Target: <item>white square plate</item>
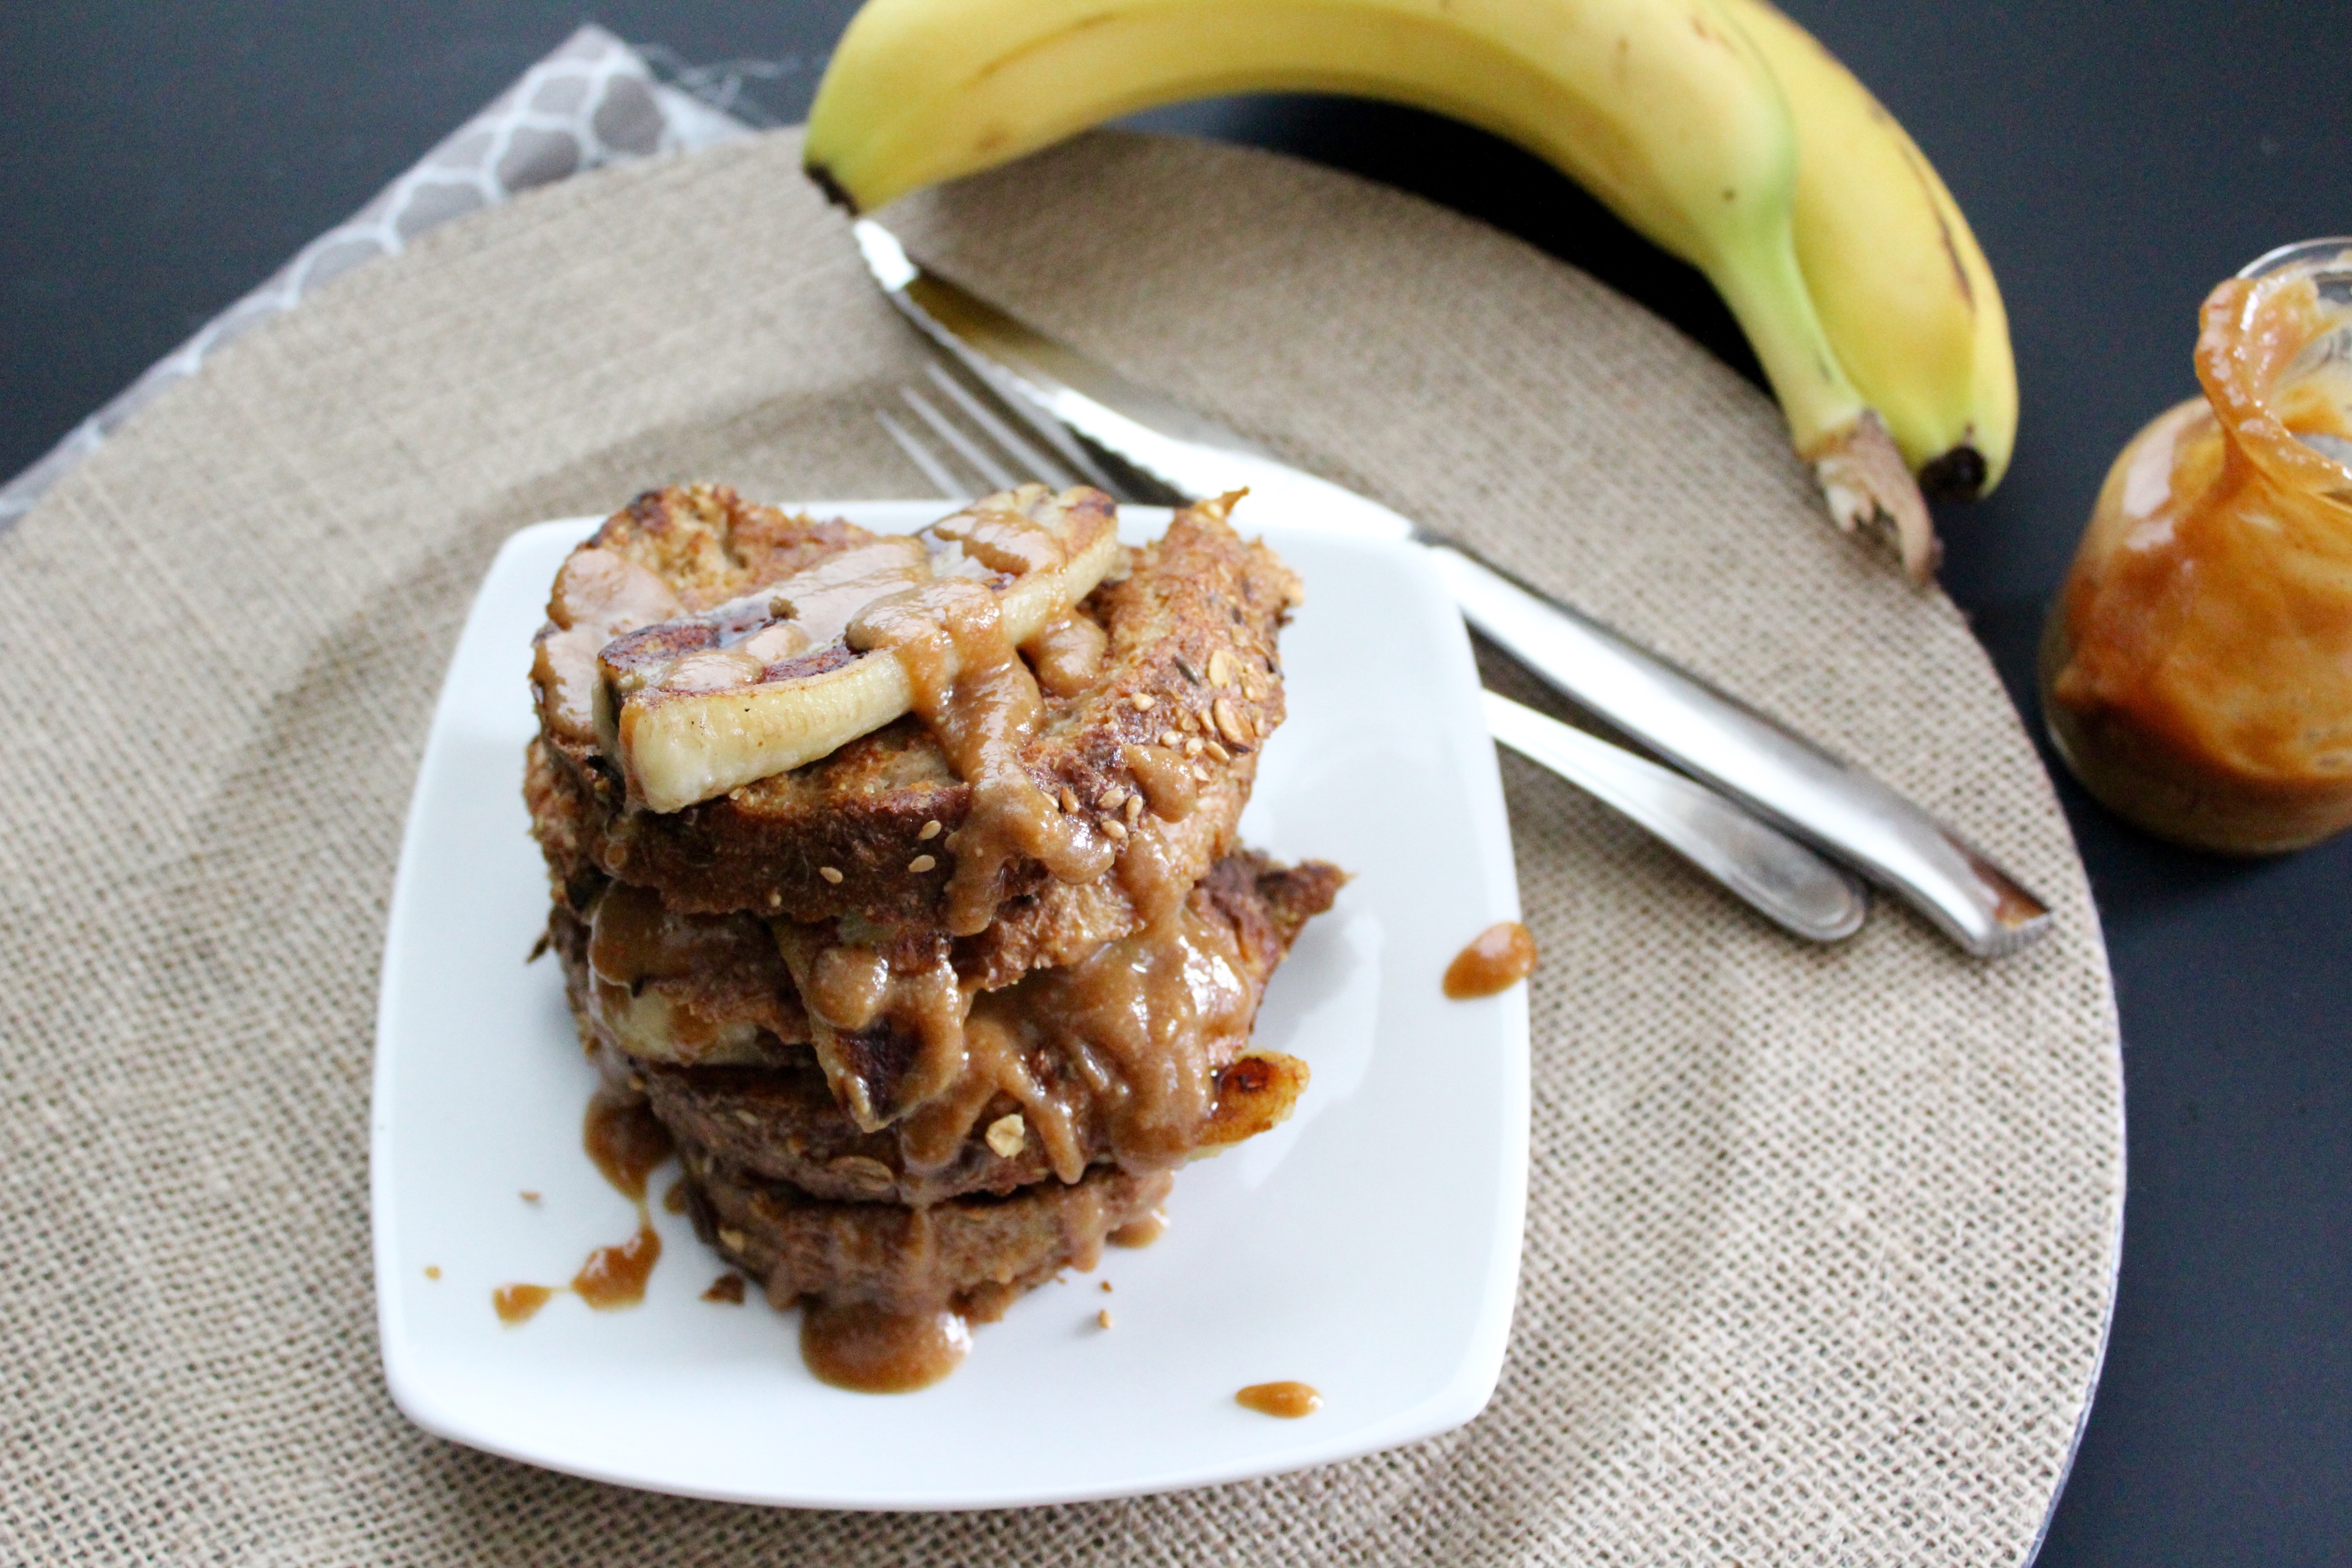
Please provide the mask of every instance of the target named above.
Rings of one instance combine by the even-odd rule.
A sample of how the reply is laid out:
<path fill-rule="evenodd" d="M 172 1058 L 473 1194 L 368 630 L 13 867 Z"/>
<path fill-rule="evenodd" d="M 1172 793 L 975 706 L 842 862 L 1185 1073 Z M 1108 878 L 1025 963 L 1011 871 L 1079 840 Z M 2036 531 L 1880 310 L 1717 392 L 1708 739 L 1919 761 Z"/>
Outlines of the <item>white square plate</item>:
<path fill-rule="evenodd" d="M 1256 1038 L 1310 1062 L 1313 1082 L 1289 1123 L 1179 1174 L 1162 1240 L 1033 1292 L 976 1337 L 961 1370 L 920 1394 L 867 1397 L 821 1385 L 803 1368 L 792 1318 L 698 1299 L 721 1268 L 681 1217 L 655 1210 L 665 1249 L 642 1307 L 599 1314 L 562 1295 L 525 1326 L 503 1328 L 490 1303 L 502 1282 L 568 1280 L 592 1248 L 629 1236 L 635 1216 L 582 1152 L 582 1113 L 593 1087 L 551 962 L 522 962 L 545 919 L 545 878 L 519 795 L 523 750 L 534 726 L 526 678 L 530 643 L 561 558 L 595 522 L 573 519 L 521 530 L 499 552 L 467 621 L 430 731 L 400 858 L 385 949 L 372 1111 L 374 1255 L 384 1371 L 398 1407 L 425 1430 L 516 1459 L 616 1483 L 715 1499 L 830 1508 L 937 1509 L 1024 1505 L 1178 1489 L 1327 1463 L 1443 1433 L 1482 1410 L 1499 1375 L 1515 1294 L 1527 1181 L 1528 1053 L 1525 989 L 1466 1005 L 1441 996 L 1445 963 L 1480 929 L 1518 914 L 1507 823 L 1467 639 L 1450 601 L 1412 547 L 1270 528 L 1265 534 L 1307 584 L 1307 601 L 1283 639 L 1290 718 L 1267 747 L 1244 833 L 1282 858 L 1325 858 L 1356 873 L 1331 911 L 1310 925 L 1266 994 Z M 1307 1419 L 1269 1419 L 1234 1403 L 1239 1386 L 1282 1378 L 1312 1383 L 1326 1403 Z M 934 501 L 811 506 L 879 529 L 919 528 L 948 509 Z M 1139 540 L 1165 526 L 1166 512 L 1128 508 L 1123 527 Z"/>

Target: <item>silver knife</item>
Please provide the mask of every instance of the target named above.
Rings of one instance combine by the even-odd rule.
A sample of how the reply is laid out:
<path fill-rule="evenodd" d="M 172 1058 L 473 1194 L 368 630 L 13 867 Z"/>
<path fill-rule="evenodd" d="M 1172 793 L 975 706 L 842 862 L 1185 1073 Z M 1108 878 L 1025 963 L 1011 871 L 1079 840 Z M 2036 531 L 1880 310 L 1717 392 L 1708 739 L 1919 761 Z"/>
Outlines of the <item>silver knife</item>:
<path fill-rule="evenodd" d="M 1688 772 L 1890 889 L 1967 952 L 1985 958 L 2011 952 L 2047 933 L 2052 920 L 2046 904 L 1964 839 L 1886 785 L 1703 680 L 1376 502 L 1290 466 L 1240 436 L 1054 340 L 911 260 L 887 228 L 859 219 L 854 230 L 868 268 L 901 312 L 1015 407 L 1025 404 L 1194 500 L 1244 487 L 1287 520 L 1423 545 L 1468 622 L 1564 696 Z"/>

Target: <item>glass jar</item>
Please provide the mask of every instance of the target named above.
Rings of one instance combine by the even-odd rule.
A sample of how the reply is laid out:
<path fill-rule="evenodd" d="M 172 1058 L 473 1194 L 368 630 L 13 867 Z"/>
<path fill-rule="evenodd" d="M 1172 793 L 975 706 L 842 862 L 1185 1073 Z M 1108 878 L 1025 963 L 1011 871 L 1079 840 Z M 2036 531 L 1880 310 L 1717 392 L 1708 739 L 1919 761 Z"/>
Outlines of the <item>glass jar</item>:
<path fill-rule="evenodd" d="M 2203 303 L 2195 362 L 2205 395 L 2162 413 L 2127 444 L 2111 468 L 2042 640 L 2041 676 L 2045 722 L 2060 753 L 2088 789 L 2112 809 L 2158 836 L 2204 848 L 2251 855 L 2302 848 L 2352 825 L 2352 238 L 2307 242 L 2270 253 L 2217 288 Z"/>

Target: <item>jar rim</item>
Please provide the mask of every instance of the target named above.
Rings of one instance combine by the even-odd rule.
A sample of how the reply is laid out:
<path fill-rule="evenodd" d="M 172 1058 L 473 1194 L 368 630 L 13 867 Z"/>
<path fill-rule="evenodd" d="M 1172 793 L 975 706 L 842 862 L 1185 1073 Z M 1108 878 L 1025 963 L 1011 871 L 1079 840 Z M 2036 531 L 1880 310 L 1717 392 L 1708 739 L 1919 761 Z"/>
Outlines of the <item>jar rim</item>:
<path fill-rule="evenodd" d="M 2352 273 L 2352 236 L 2297 241 L 2276 247 L 2246 264 L 2234 275 L 2241 279 L 2255 279 L 2325 258 L 2342 257 L 2345 264 L 2341 270 Z"/>

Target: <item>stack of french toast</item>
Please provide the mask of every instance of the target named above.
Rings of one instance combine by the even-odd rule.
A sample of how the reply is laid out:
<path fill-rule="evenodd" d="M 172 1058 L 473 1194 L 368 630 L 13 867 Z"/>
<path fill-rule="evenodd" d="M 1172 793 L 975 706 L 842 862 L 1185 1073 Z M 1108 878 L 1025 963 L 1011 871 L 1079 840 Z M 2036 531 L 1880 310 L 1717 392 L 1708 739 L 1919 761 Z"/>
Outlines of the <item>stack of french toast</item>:
<path fill-rule="evenodd" d="M 1260 996 L 1307 920 L 1328 908 L 1345 877 L 1320 862 L 1286 868 L 1239 846 L 1236 825 L 1285 703 L 1277 637 L 1300 592 L 1292 572 L 1226 521 L 1232 497 L 1180 510 L 1156 543 L 1123 545 L 1108 496 L 1031 485 L 974 502 L 908 536 L 751 505 L 720 486 L 643 494 L 566 558 L 534 649 L 540 731 L 529 748 L 525 794 L 554 892 L 548 932 L 580 1030 L 612 1096 L 643 1106 L 676 1142 L 697 1231 L 779 1306 L 803 1305 L 803 1347 L 818 1375 L 850 1387 L 915 1387 L 953 1366 L 971 1322 L 993 1321 L 1022 1291 L 1155 1232 L 1176 1168 L 1279 1122 L 1307 1084 L 1304 1063 L 1250 1045 Z"/>

